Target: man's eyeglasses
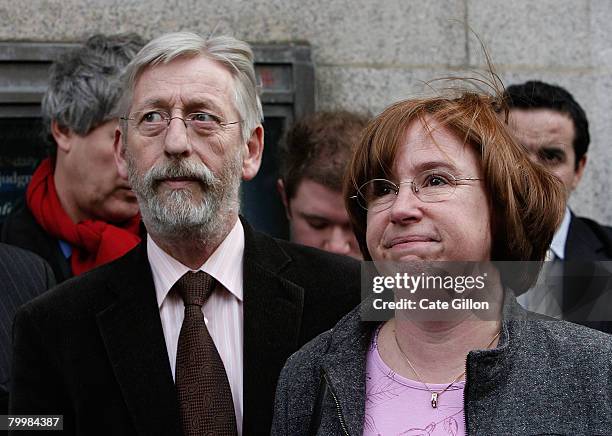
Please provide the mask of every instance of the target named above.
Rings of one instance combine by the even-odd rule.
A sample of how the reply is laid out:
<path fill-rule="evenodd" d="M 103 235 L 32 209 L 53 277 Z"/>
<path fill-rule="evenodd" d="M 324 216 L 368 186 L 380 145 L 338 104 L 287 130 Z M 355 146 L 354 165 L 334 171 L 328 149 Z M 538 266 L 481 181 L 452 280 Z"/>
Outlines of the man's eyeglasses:
<path fill-rule="evenodd" d="M 401 185 L 410 184 L 413 194 L 422 201 L 429 203 L 445 201 L 452 196 L 458 184 L 463 181 L 473 181 L 484 180 L 480 178 L 458 178 L 447 172 L 438 170 L 428 170 L 419 174 L 411 181 L 404 181 L 397 184 L 385 179 L 373 179 L 365 183 L 358 188 L 356 195 L 349 197 L 355 200 L 363 209 L 375 212 L 383 211 L 391 207 L 398 195 Z"/>
<path fill-rule="evenodd" d="M 197 112 L 191 113 L 184 117 L 172 116 L 168 113 L 163 111 L 143 111 L 134 113 L 127 117 L 120 118 L 134 127 L 142 136 L 149 137 L 157 137 L 166 133 L 171 121 L 175 119 L 181 120 L 185 126 L 186 130 L 192 132 L 198 137 L 204 137 L 212 135 L 230 125 L 239 124 L 242 120 L 230 122 L 224 122 L 217 116 L 204 112 Z"/>

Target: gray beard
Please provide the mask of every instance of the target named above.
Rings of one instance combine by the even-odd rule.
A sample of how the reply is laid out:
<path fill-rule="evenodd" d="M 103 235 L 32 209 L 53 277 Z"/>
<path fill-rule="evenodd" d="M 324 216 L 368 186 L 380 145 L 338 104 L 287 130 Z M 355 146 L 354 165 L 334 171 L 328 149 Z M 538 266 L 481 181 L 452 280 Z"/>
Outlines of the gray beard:
<path fill-rule="evenodd" d="M 175 158 L 148 170 L 142 177 L 138 171 L 131 155 L 126 149 L 126 156 L 128 164 L 128 179 L 138 199 L 143 221 L 149 232 L 167 241 L 174 241 L 183 243 L 196 242 L 201 243 L 216 242 L 225 235 L 230 215 L 237 215 L 239 208 L 239 192 L 241 176 L 241 159 L 239 155 L 225 166 L 216 177 L 206 165 L 181 158 Z M 176 189 L 162 193 L 158 192 L 160 181 L 169 177 L 187 177 L 197 179 L 202 192 L 200 201 L 194 199 L 194 193 L 189 189 Z"/>

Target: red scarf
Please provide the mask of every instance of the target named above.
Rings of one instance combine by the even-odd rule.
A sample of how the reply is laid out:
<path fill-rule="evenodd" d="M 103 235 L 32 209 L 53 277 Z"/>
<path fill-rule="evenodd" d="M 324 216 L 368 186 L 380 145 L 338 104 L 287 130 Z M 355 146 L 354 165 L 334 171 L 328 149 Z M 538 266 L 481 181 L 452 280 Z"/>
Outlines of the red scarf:
<path fill-rule="evenodd" d="M 47 233 L 54 237 L 67 242 L 72 246 L 71 267 L 75 276 L 120 257 L 137 245 L 140 241 L 139 233 L 140 213 L 118 226 L 101 221 L 93 220 L 88 220 L 75 224 L 61 206 L 55 187 L 53 176 L 53 167 L 51 159 L 47 158 L 39 166 L 33 175 L 26 192 L 27 204 L 37 221 Z"/>

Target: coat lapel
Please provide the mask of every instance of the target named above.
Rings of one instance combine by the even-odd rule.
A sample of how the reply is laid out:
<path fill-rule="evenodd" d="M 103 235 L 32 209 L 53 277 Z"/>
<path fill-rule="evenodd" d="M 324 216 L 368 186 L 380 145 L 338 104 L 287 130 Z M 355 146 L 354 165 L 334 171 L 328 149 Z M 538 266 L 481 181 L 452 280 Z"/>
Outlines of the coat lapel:
<path fill-rule="evenodd" d="M 109 281 L 109 290 L 117 295 L 116 302 L 97 314 L 98 325 L 110 361 L 128 409 L 138 433 L 142 435 L 159 434 L 181 434 L 176 391 L 172 377 L 154 290 L 154 285 L 146 251 L 146 243 L 143 242 L 118 262 L 118 271 Z"/>
<path fill-rule="evenodd" d="M 355 338 L 355 348 L 362 351 L 357 358 L 351 353 L 345 353 L 341 356 L 336 353 L 325 356 L 325 360 L 321 364 L 323 371 L 322 377 L 325 377 L 334 398 L 338 403 L 339 410 L 336 411 L 337 416 L 332 419 L 340 419 L 346 424 L 349 435 L 361 435 L 363 431 L 365 417 L 366 385 L 366 375 L 365 354 L 362 350 L 363 346 L 359 342 L 364 338 Z"/>
<path fill-rule="evenodd" d="M 304 289 L 281 276 L 280 272 L 291 263 L 291 259 L 273 239 L 263 235 L 254 233 L 248 224 L 243 220 L 245 233 L 244 275 L 244 434 L 257 434 L 261 431 L 269 432 L 271 421 L 270 411 L 274 396 L 278 376 L 286 360 L 298 347 L 304 299 Z"/>
<path fill-rule="evenodd" d="M 565 254 L 563 284 L 563 301 L 564 319 L 599 329 L 607 329 L 599 321 L 606 321 L 609 325 L 612 294 L 609 281 L 610 274 L 608 262 L 600 262 L 610 260 L 609 253 L 610 242 L 607 236 L 598 231 L 600 227 L 588 225 L 588 220 L 576 217 L 572 214 L 566 245 Z"/>
<path fill-rule="evenodd" d="M 366 363 L 367 353 L 371 345 L 372 336 L 378 324 L 377 322 L 361 322 L 361 314 L 364 307 L 358 307 L 338 323 L 334 328 L 327 353 L 323 355 L 321 362 L 322 376 L 339 408 L 331 419 L 336 420 L 342 420 L 345 424 L 350 435 L 363 435 L 365 419 L 366 389 Z"/>
<path fill-rule="evenodd" d="M 572 214 L 567 237 L 565 252 L 565 261 L 587 261 L 606 260 L 599 253 L 605 248 L 601 241 L 586 224 Z"/>

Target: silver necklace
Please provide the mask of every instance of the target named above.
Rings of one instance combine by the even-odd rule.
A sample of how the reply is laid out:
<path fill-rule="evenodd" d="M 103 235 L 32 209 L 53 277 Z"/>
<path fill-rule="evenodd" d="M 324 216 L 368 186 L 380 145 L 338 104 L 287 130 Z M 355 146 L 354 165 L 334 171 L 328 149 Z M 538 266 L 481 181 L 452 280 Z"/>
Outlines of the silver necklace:
<path fill-rule="evenodd" d="M 431 395 L 431 405 L 434 409 L 438 407 L 438 397 L 442 395 L 445 392 L 465 374 L 466 370 L 459 374 L 453 381 L 440 391 L 434 391 L 425 383 L 420 375 L 401 348 L 397 336 L 396 332 L 394 327 L 393 333 L 395 340 L 396 345 L 402 356 L 417 377 L 420 383 L 422 383 Z M 501 332 L 501 329 L 492 339 L 486 347 L 486 349 L 490 348 Z"/>

